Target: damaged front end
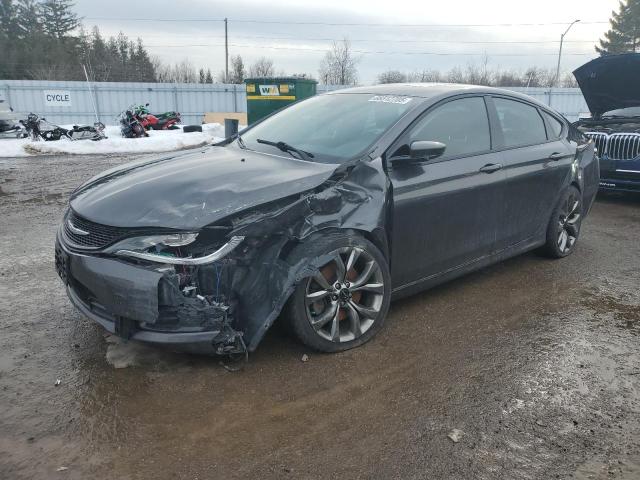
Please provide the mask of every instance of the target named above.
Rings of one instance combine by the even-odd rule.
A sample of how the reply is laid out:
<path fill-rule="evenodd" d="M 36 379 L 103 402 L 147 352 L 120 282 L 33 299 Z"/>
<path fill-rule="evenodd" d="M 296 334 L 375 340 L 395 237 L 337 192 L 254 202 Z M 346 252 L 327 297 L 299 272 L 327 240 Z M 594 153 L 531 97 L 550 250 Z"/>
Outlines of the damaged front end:
<path fill-rule="evenodd" d="M 193 262 L 192 252 L 199 247 L 195 244 L 189 251 L 185 245 L 169 245 L 158 243 L 159 239 L 184 237 L 184 235 L 158 235 L 130 237 L 105 248 L 94 247 L 93 252 L 87 248 L 87 241 L 106 238 L 104 226 L 93 225 L 69 211 L 58 233 L 55 255 L 55 261 L 57 272 L 66 285 L 68 294 L 74 305 L 87 316 L 101 324 L 105 329 L 124 338 L 154 343 L 162 343 L 196 353 L 216 353 L 221 354 L 242 353 L 245 349 L 240 333 L 231 328 L 233 316 L 233 303 L 223 289 L 222 278 L 230 261 L 221 257 L 230 249 L 217 249 L 218 256 L 209 255 L 210 263 L 188 264 L 183 262 Z M 78 234 L 83 234 L 84 246 L 74 241 Z M 180 258 L 185 252 L 189 257 Z"/>
<path fill-rule="evenodd" d="M 198 353 L 239 354 L 254 350 L 277 317 L 297 283 L 314 273 L 326 259 L 290 259 L 288 254 L 295 245 L 329 229 L 353 229 L 370 235 L 386 251 L 385 220 L 388 186 L 381 159 L 368 159 L 338 166 L 330 177 L 314 188 L 238 212 L 193 231 L 179 231 L 163 228 L 136 228 L 110 227 L 92 222 L 70 209 L 58 233 L 56 248 L 56 269 L 67 286 L 68 295 L 77 308 L 111 332 L 128 339 L 169 345 L 174 348 Z"/>

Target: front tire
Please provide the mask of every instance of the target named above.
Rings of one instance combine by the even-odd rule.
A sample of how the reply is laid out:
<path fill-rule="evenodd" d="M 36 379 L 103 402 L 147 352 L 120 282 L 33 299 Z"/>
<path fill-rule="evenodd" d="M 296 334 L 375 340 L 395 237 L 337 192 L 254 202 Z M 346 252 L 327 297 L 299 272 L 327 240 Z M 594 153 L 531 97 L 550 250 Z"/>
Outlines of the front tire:
<path fill-rule="evenodd" d="M 315 236 L 294 248 L 289 259 L 294 264 L 305 258 L 313 261 L 323 258 L 330 259 L 321 265 L 314 276 L 305 278 L 298 284 L 285 309 L 285 315 L 291 330 L 302 343 L 320 352 L 339 352 L 359 346 L 371 339 L 382 327 L 389 308 L 391 292 L 391 282 L 387 260 L 375 245 L 357 234 L 351 235 L 339 231 Z"/>
<path fill-rule="evenodd" d="M 546 243 L 543 250 L 546 255 L 552 258 L 563 258 L 572 253 L 575 248 L 579 235 L 581 226 L 583 205 L 581 192 L 572 184 L 562 196 L 558 204 L 554 210 L 547 228 Z"/>

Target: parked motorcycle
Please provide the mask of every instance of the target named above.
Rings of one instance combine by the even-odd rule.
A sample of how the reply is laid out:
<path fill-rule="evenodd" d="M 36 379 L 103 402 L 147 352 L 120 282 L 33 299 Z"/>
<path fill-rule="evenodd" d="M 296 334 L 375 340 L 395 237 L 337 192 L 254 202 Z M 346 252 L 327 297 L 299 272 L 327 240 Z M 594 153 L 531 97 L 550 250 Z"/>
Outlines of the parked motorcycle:
<path fill-rule="evenodd" d="M 0 99 L 0 139 L 9 139 L 24 138 L 28 135 L 23 125 L 18 120 L 11 107 L 5 104 L 4 100 Z"/>
<path fill-rule="evenodd" d="M 74 125 L 70 130 L 51 123 L 44 118 L 41 119 L 37 114 L 30 113 L 25 120 L 20 121 L 26 130 L 27 134 L 35 141 L 42 139 L 46 141 L 55 141 L 59 140 L 63 137 L 73 141 L 82 140 L 87 140 L 98 141 L 106 138 L 104 132 L 105 126 L 101 122 L 97 122 L 92 126 L 82 126 Z"/>
<path fill-rule="evenodd" d="M 142 123 L 143 120 L 141 115 L 136 110 L 137 107 L 131 106 L 120 114 L 118 118 L 122 136 L 126 138 L 139 138 L 148 136 L 145 128 Z"/>
<path fill-rule="evenodd" d="M 176 125 L 181 122 L 180 112 L 171 111 L 159 114 L 151 114 L 149 110 L 149 102 L 144 105 L 138 105 L 134 108 L 135 112 L 139 117 L 144 128 L 148 130 L 152 129 L 155 130 L 171 130 L 178 129 L 180 128 Z"/>

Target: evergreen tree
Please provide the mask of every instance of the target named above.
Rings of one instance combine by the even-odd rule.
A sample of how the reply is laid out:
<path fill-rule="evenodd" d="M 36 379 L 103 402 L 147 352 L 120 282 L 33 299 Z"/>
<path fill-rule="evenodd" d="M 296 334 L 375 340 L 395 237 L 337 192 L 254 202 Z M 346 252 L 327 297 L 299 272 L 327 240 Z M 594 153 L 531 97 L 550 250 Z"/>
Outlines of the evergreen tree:
<path fill-rule="evenodd" d="M 19 0 L 16 6 L 16 14 L 17 12 L 16 25 L 17 35 L 19 39 L 27 40 L 44 33 L 43 28 L 43 20 L 44 22 L 42 5 L 33 0 Z"/>
<path fill-rule="evenodd" d="M 72 11 L 73 2 L 69 0 L 46 0 L 41 4 L 42 14 L 42 18 L 45 32 L 51 37 L 61 40 L 68 36 L 74 30 L 80 26 L 80 21 L 76 14 Z"/>
<path fill-rule="evenodd" d="M 78 17 L 74 12 L 72 0 L 0 0 L 0 79 L 84 80 L 84 65 L 91 81 L 114 81 L 151 82 L 160 81 L 183 82 L 195 82 L 199 76 L 187 61 L 170 67 L 155 59 L 151 59 L 141 39 L 132 42 L 121 32 L 117 37 L 103 38 L 96 26 L 89 33 L 83 28 Z M 202 71 L 201 78 L 204 82 L 213 83 L 210 71 Z"/>
<path fill-rule="evenodd" d="M 12 0 L 0 0 L 0 39 L 16 38 L 18 35 L 18 9 Z"/>
<path fill-rule="evenodd" d="M 620 2 L 618 12 L 613 11 L 610 21 L 611 28 L 605 34 L 605 39 L 600 39 L 600 45 L 596 47 L 596 51 L 602 56 L 612 54 L 635 52 L 640 48 L 640 0 L 625 0 Z"/>
<path fill-rule="evenodd" d="M 145 48 L 141 38 L 138 38 L 135 47 L 135 59 L 138 69 L 139 74 L 137 79 L 131 81 L 148 82 L 154 82 L 156 81 L 154 68 L 150 56 Z"/>
<path fill-rule="evenodd" d="M 213 77 L 210 69 L 207 69 L 205 80 L 205 83 L 209 84 L 213 84 Z"/>
<path fill-rule="evenodd" d="M 203 84 L 206 83 L 206 74 L 204 69 L 200 67 L 199 72 L 199 83 Z"/>

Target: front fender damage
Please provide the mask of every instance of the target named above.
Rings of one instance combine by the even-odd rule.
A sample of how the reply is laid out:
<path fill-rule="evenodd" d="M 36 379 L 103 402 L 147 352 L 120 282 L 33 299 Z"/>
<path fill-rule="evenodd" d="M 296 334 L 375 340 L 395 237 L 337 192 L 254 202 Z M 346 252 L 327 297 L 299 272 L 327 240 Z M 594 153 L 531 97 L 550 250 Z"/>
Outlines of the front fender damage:
<path fill-rule="evenodd" d="M 248 351 L 254 351 L 266 332 L 277 318 L 290 295 L 301 280 L 314 274 L 317 269 L 328 262 L 330 258 L 304 258 L 292 264 L 286 255 L 293 245 L 329 229 L 348 229 L 371 233 L 386 231 L 389 182 L 384 170 L 381 157 L 370 161 L 362 161 L 340 167 L 331 178 L 318 188 L 295 197 L 259 208 L 229 220 L 233 229 L 228 236 L 242 236 L 246 238 L 242 248 L 238 248 L 220 265 L 210 265 L 220 279 L 220 270 L 224 270 L 223 279 L 218 286 L 225 294 L 228 301 L 233 305 L 231 325 L 235 331 L 241 332 Z"/>

